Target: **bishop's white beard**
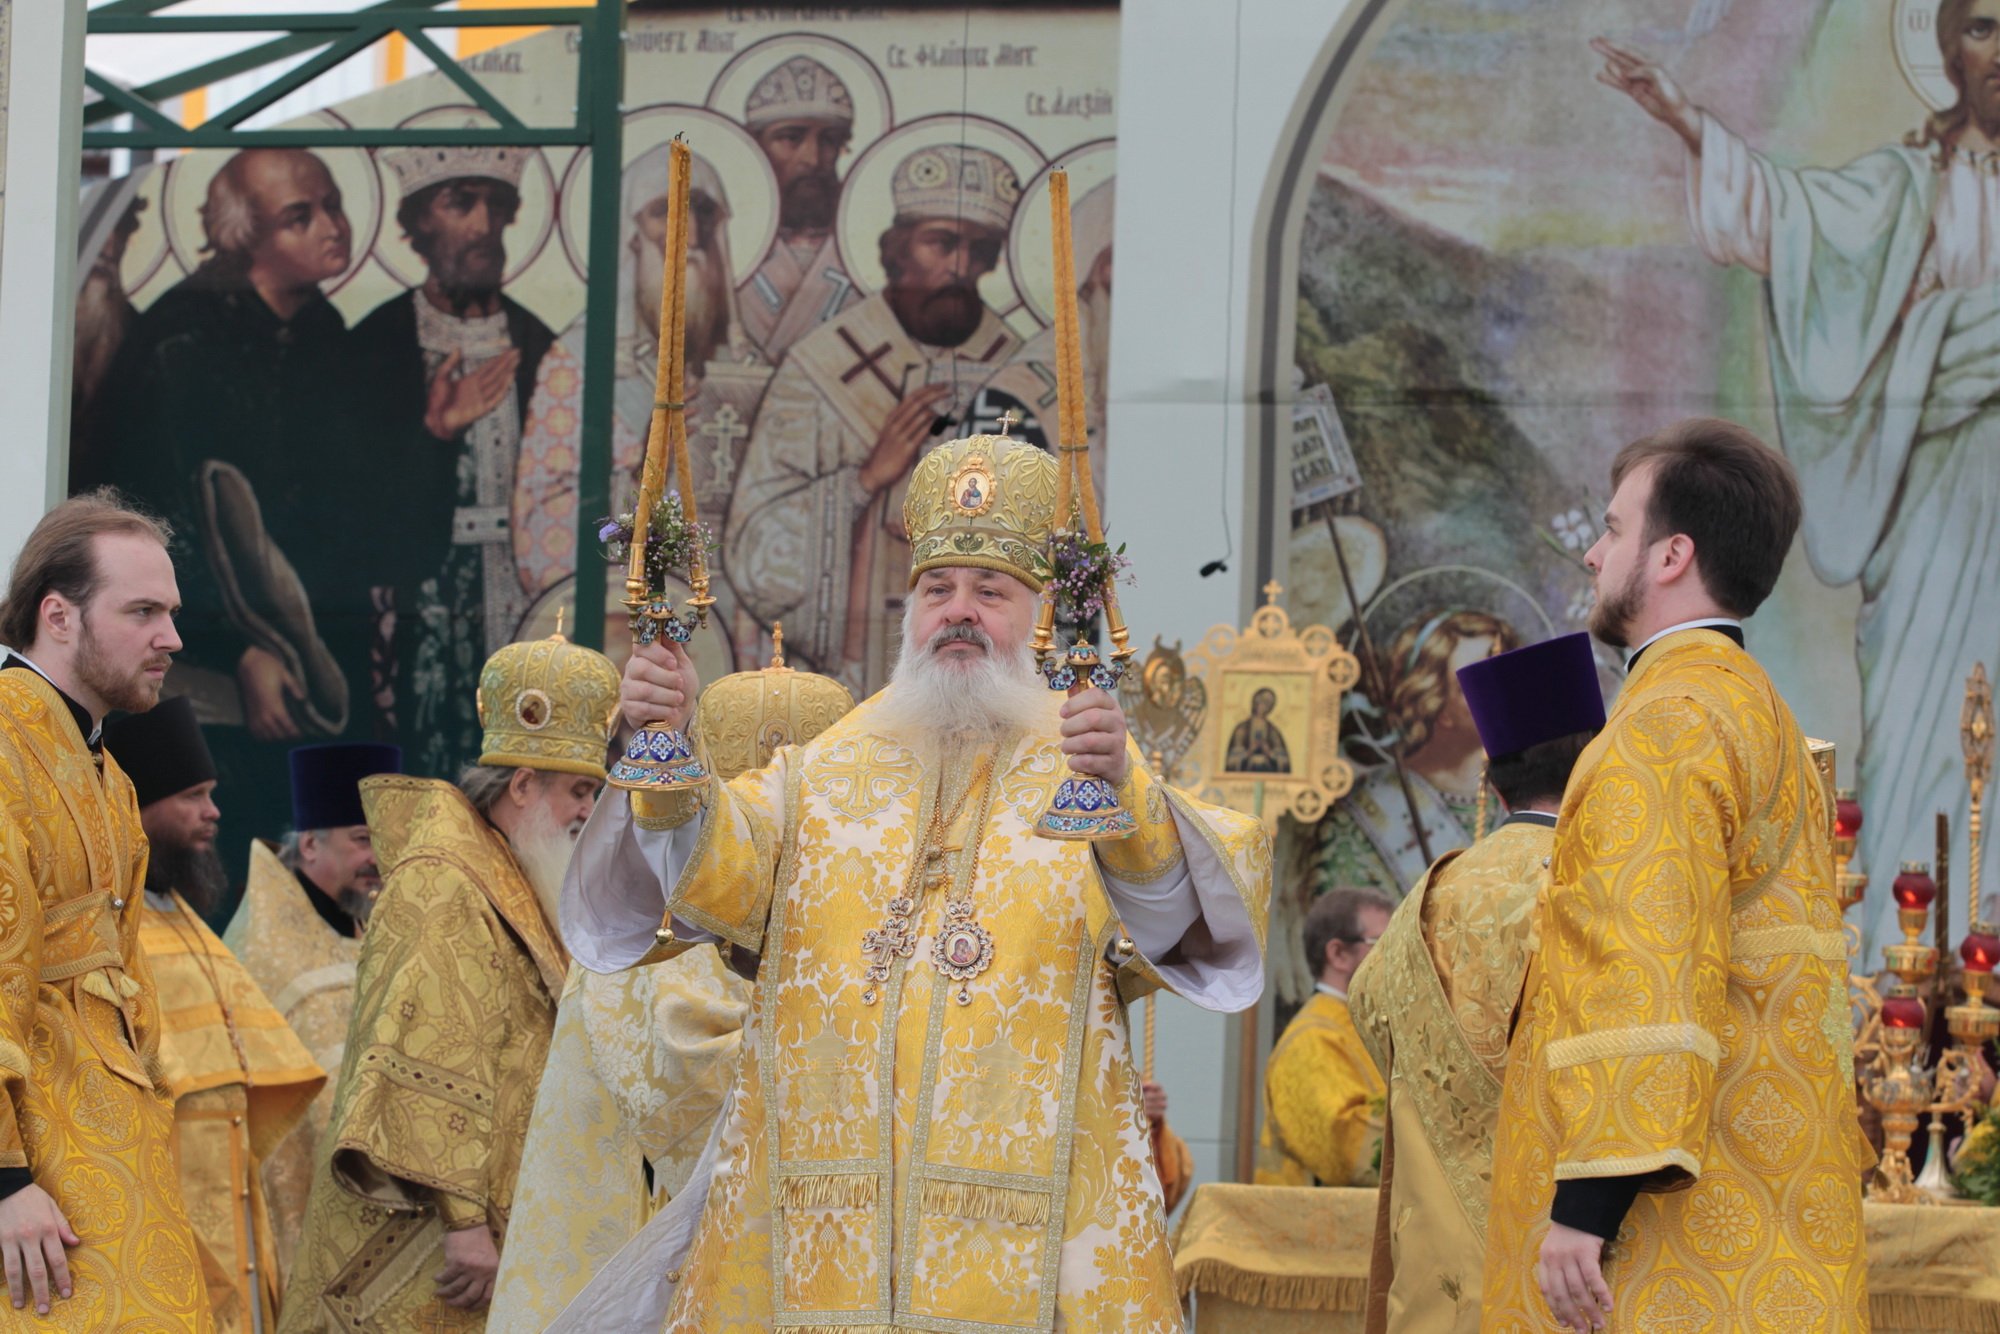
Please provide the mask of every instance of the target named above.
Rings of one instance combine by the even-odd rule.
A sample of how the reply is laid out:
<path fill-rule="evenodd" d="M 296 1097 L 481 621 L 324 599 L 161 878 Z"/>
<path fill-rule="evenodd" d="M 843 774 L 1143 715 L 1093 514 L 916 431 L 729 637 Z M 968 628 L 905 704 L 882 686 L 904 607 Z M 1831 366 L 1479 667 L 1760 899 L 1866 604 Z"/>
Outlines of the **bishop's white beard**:
<path fill-rule="evenodd" d="M 529 804 L 510 841 L 516 860 L 534 892 L 550 928 L 559 933 L 559 911 L 562 887 L 575 844 L 583 826 L 581 821 L 565 826 L 558 825 L 546 803 L 538 799 Z"/>
<path fill-rule="evenodd" d="M 935 753 L 954 744 L 989 744 L 1008 731 L 1047 735 L 1058 731 L 1061 696 L 1050 690 L 1036 668 L 1032 652 L 1024 642 L 1010 653 L 996 647 L 986 634 L 970 627 L 946 627 L 925 644 L 914 641 L 914 608 L 905 612 L 901 646 L 889 687 L 875 703 L 877 729 L 906 741 L 921 753 Z M 971 658 L 939 658 L 937 648 L 968 635 L 987 649 L 983 655 Z"/>

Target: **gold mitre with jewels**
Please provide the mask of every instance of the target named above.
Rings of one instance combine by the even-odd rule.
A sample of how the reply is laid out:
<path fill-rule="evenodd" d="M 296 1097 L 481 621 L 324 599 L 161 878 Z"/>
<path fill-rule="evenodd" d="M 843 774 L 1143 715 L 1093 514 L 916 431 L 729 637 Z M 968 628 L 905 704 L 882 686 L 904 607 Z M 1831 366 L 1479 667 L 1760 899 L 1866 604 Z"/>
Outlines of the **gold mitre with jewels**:
<path fill-rule="evenodd" d="M 912 549 L 911 584 L 930 569 L 955 566 L 979 567 L 1010 573 L 1038 592 L 1051 575 L 1048 551 L 1058 493 L 1058 467 L 1054 456 L 1030 444 L 997 435 L 981 434 L 945 443 L 924 457 L 913 472 L 904 506 L 904 519 Z"/>
<path fill-rule="evenodd" d="M 477 695 L 478 716 L 484 731 L 479 764 L 526 767 L 606 778 L 606 753 L 615 725 L 621 676 L 605 655 L 572 643 L 560 635 L 507 645 L 491 656 L 482 669 Z"/>
<path fill-rule="evenodd" d="M 731 674 L 704 688 L 699 698 L 697 730 L 709 768 L 725 782 L 740 774 L 764 767 L 780 747 L 805 744 L 833 725 L 855 706 L 851 693 L 834 679 L 784 666 L 782 627 L 774 627 L 774 653 L 770 667 Z"/>

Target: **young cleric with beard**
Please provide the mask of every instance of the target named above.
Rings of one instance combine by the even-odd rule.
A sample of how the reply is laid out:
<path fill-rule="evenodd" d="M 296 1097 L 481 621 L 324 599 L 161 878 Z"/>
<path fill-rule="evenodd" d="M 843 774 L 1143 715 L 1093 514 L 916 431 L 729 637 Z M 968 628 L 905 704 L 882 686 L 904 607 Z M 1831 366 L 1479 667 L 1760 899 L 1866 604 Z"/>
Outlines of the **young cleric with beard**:
<path fill-rule="evenodd" d="M 454 784 L 401 776 L 374 776 L 360 785 L 385 882 L 362 943 L 352 1021 L 280 1328 L 284 1333 L 483 1329 L 533 1105 L 570 959 L 556 926 L 557 898 L 571 849 L 600 789 L 618 687 L 617 670 L 600 654 L 553 638 L 507 646 L 485 663 L 478 694 L 485 731 L 479 762 Z"/>
<path fill-rule="evenodd" d="M 1831 867 L 1831 805 L 1798 725 L 1762 667 L 1744 650 L 1741 624 L 1771 593 L 1802 517 L 1798 485 L 1788 462 L 1734 423 L 1694 418 L 1627 446 L 1615 460 L 1604 534 L 1585 556 L 1598 585 L 1591 632 L 1627 654 L 1628 679 L 1602 731 L 1579 757 L 1561 803 L 1539 931 L 1506 1068 L 1494 1149 L 1482 1329 L 1512 1331 L 1657 1328 L 1862 1330 L 1868 1327 L 1860 1185 L 1869 1157 L 1856 1120 L 1846 957 Z"/>
<path fill-rule="evenodd" d="M 216 771 L 189 700 L 181 697 L 105 724 L 104 744 L 132 778 L 150 851 L 140 938 L 157 985 L 162 1023 L 160 1054 L 174 1100 L 176 1160 L 218 1332 L 274 1329 L 282 1294 L 277 1249 L 262 1179 L 265 1155 L 294 1130 L 327 1077 L 245 969 L 202 921 L 227 879 L 215 843 L 220 813 L 215 803 Z"/>
<path fill-rule="evenodd" d="M 963 1330 L 1173 1331 L 1181 1328 L 1155 1172 L 1131 1058 L 1125 1002 L 1163 985 L 1214 1011 L 1242 1010 L 1260 995 L 1270 844 L 1257 821 L 1192 801 L 1155 780 L 1138 759 L 1114 696 L 1094 689 L 1064 701 L 1038 677 L 1029 648 L 1057 489 L 1056 461 L 1035 447 L 990 435 L 944 444 L 915 468 L 904 513 L 914 545 L 900 656 L 892 684 L 818 737 L 725 785 L 604 803 L 587 828 L 564 897 L 564 937 L 585 967 L 609 972 L 715 940 L 740 961 L 757 956 L 757 998 L 716 1168 L 669 1315 L 671 1331 L 924 1327 Z M 1113 781 L 1141 826 L 1128 840 L 1098 844 L 1040 839 L 1033 827 L 1070 765 Z M 686 723 L 699 683 L 682 650 L 637 649 L 620 690 L 627 721 Z"/>
<path fill-rule="evenodd" d="M 0 923 L 0 1252 L 12 1307 L 57 1314 L 67 1328 L 211 1330 L 201 1270 L 172 1162 L 173 1102 L 167 1071 L 160 1061 L 160 1003 L 139 939 L 147 850 L 132 783 L 101 745 L 100 722 L 111 711 L 152 709 L 180 640 L 172 624 L 181 602 L 164 527 L 101 491 L 59 504 L 35 526 L 13 564 L 0 617 L 0 722 Z"/>

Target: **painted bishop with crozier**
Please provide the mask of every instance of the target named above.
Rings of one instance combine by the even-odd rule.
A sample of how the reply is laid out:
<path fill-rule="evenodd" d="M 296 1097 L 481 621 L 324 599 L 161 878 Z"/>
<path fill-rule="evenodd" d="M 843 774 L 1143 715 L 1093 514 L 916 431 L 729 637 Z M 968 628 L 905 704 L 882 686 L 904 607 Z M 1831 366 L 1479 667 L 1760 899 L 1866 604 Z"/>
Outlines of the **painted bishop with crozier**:
<path fill-rule="evenodd" d="M 1163 785 L 1141 764 L 1114 696 L 1094 689 L 1064 701 L 1038 678 L 1029 646 L 1055 514 L 1057 461 L 1037 448 L 1001 437 L 977 436 L 942 446 L 916 466 L 904 511 L 913 553 L 899 659 L 890 685 L 819 736 L 729 783 L 604 803 L 585 830 L 564 891 L 563 933 L 581 964 L 605 972 L 712 942 L 757 973 L 752 1025 L 701 1213 L 667 1310 L 628 1312 L 676 1331 L 958 1329 L 1170 1332 L 1182 1328 L 1124 1006 L 1162 985 L 1213 1011 L 1245 1009 L 1261 992 L 1271 846 L 1257 821 L 1195 802 Z M 1092 843 L 1038 838 L 1034 825 L 1070 768 L 1111 781 L 1139 826 L 1126 840 Z M 620 692 L 628 722 L 686 726 L 699 683 L 684 650 L 663 643 L 635 651 Z M 981 504 L 964 507 L 961 487 L 975 460 L 985 465 Z"/>

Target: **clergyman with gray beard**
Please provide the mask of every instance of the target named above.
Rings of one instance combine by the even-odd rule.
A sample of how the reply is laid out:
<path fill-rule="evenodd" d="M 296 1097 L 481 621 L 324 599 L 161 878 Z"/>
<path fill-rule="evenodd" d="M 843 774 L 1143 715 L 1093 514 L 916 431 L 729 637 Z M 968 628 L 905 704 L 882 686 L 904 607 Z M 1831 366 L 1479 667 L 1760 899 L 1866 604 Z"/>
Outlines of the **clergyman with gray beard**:
<path fill-rule="evenodd" d="M 297 747 L 288 754 L 291 829 L 277 845 L 263 837 L 252 840 L 243 895 L 223 937 L 228 948 L 282 1011 L 282 1019 L 330 1077 L 340 1068 L 351 1017 L 361 933 L 382 884 L 358 786 L 363 778 L 402 769 L 401 750 L 391 745 L 354 742 Z M 333 1090 L 330 1083 L 315 1096 L 304 1120 L 268 1152 L 262 1175 L 277 1254 L 289 1261 L 301 1233 L 320 1136 L 332 1112 Z"/>
<path fill-rule="evenodd" d="M 311 1195 L 279 1334 L 328 1334 L 347 1329 L 347 1301 L 375 1311 L 375 1329 L 484 1329 L 532 1113 L 570 963 L 556 926 L 556 898 L 571 851 L 603 784 L 618 685 L 617 671 L 604 655 L 553 636 L 507 645 L 487 659 L 478 677 L 482 747 L 458 783 L 393 774 L 370 777 L 360 785 L 384 880 L 355 967 L 353 1016 L 325 1136 L 334 1146 L 315 1162 Z M 376 1263 L 384 1204 L 421 1217 L 398 1264 Z"/>
<path fill-rule="evenodd" d="M 978 435 L 942 444 L 915 464 L 900 513 L 912 556 L 899 570 L 902 636 L 889 686 L 803 745 L 779 749 L 765 768 L 691 791 L 643 792 L 600 804 L 583 833 L 563 891 L 563 941 L 584 967 L 607 973 L 718 941 L 761 962 L 730 1127 L 706 1169 L 582 1293 L 550 1332 L 599 1328 L 574 1313 L 618 1309 L 637 1327 L 695 1328 L 723 1301 L 748 1325 L 774 1325 L 780 1294 L 812 1294 L 784 1311 L 817 1327 L 1046 1327 L 1057 1309 L 1075 1334 L 1177 1329 L 1181 1322 L 1124 1003 L 1163 984 L 1202 1007 L 1227 1012 L 1253 1005 L 1262 989 L 1261 923 L 1269 895 L 1269 841 L 1257 820 L 1197 802 L 1155 780 L 1137 754 L 1115 695 L 1092 686 L 1065 700 L 1038 673 L 1030 646 L 1055 518 L 1057 462 L 1040 448 L 1000 436 Z M 693 659 L 665 641 L 634 649 L 619 694 L 628 725 L 702 729 Z M 1035 823 L 1072 771 L 1112 782 L 1139 828 L 1120 842 L 1040 838 Z M 780 1250 L 744 1261 L 744 1236 L 797 1237 L 820 1227 L 861 1227 L 878 1245 Z M 1007 1276 L 969 1281 L 994 1253 L 1025 1257 Z"/>

